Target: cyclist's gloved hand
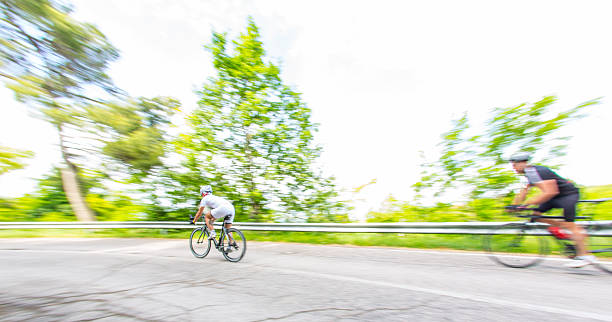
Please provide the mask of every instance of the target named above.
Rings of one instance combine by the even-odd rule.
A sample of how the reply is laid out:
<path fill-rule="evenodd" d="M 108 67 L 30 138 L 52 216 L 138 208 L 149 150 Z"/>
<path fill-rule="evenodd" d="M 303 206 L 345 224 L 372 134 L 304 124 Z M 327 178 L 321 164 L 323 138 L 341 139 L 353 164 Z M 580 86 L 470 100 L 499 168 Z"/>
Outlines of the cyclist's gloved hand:
<path fill-rule="evenodd" d="M 189 216 L 189 223 L 191 224 L 195 224 L 194 219 L 194 217 L 193 216 Z"/>
<path fill-rule="evenodd" d="M 525 205 L 508 205 L 510 206 L 506 206 L 507 211 L 512 212 L 526 210 L 527 208 L 527 206 Z"/>

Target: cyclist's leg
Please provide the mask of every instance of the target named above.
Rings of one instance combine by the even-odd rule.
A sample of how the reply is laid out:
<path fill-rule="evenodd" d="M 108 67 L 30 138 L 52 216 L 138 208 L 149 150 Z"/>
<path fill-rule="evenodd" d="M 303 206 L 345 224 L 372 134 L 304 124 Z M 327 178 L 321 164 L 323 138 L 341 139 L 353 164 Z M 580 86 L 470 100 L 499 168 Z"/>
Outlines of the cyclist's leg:
<path fill-rule="evenodd" d="M 209 227 L 211 230 L 211 232 L 213 228 L 212 225 L 213 222 L 218 219 L 226 216 L 227 213 L 228 215 L 228 211 L 222 207 L 217 208 L 213 209 L 207 214 L 210 218 L 209 220 L 211 223 Z M 227 229 L 227 224 L 226 227 Z"/>
<path fill-rule="evenodd" d="M 574 222 L 562 222 L 560 227 L 568 230 L 572 233 L 571 238 L 576 244 L 577 256 L 583 256 L 587 254 L 585 244 L 585 240 L 587 235 L 585 230 L 579 225 Z"/>
<path fill-rule="evenodd" d="M 558 199 L 554 198 L 544 203 L 539 206 L 537 211 L 533 211 L 537 216 L 553 208 L 562 208 L 565 221 L 564 220 L 549 218 L 537 218 L 535 221 L 551 225 L 552 226 L 568 230 L 572 233 L 571 237 L 576 245 L 576 256 L 580 256 L 584 255 L 584 234 L 580 231 L 580 227 L 569 220 L 573 221 L 576 216 L 576 204 L 578 201 L 578 197 L 573 203 L 573 208 L 572 205 L 572 201 L 564 198 Z M 572 208 L 573 210 L 573 216 L 572 213 Z"/>
<path fill-rule="evenodd" d="M 564 196 L 560 198 L 554 198 L 540 205 L 536 214 L 542 213 L 554 208 L 558 208 L 563 209 L 564 220 L 559 220 L 547 218 L 543 218 L 537 219 L 537 221 L 568 230 L 572 233 L 571 238 L 576 244 L 577 252 L 576 256 L 581 256 L 586 255 L 586 248 L 584 243 L 586 236 L 586 231 L 579 225 L 574 222 L 576 214 L 576 205 L 579 199 L 579 194 L 574 194 L 572 195 Z"/>
<path fill-rule="evenodd" d="M 577 253 L 578 256 L 583 256 L 587 254 L 585 245 L 585 241 L 587 234 L 584 228 L 580 225 L 574 222 L 576 215 L 576 205 L 579 199 L 578 193 L 574 195 L 570 195 L 559 199 L 559 205 L 563 210 L 565 221 L 561 223 L 561 227 L 568 230 L 572 233 L 572 239 L 576 243 Z"/>
<path fill-rule="evenodd" d="M 555 205 L 553 200 L 548 200 L 550 201 L 545 202 L 538 206 L 538 207 L 534 212 L 535 215 L 540 215 L 554 208 Z M 534 221 L 545 223 L 548 224 L 552 226 L 561 227 L 561 223 L 562 221 L 556 219 L 548 218 L 539 218 Z"/>
<path fill-rule="evenodd" d="M 215 220 L 215 219 L 212 215 L 211 211 L 208 211 L 205 215 L 205 221 L 207 228 L 208 226 L 209 231 L 213 232 L 214 230 L 213 224 Z"/>
<path fill-rule="evenodd" d="M 235 215 L 235 211 L 233 207 L 231 208 L 233 209 L 228 209 L 228 215 L 226 215 L 225 226 L 226 229 L 228 229 L 232 227 L 232 225 Z M 232 243 L 234 242 L 233 237 L 231 233 L 228 233 L 228 235 L 230 243 Z"/>

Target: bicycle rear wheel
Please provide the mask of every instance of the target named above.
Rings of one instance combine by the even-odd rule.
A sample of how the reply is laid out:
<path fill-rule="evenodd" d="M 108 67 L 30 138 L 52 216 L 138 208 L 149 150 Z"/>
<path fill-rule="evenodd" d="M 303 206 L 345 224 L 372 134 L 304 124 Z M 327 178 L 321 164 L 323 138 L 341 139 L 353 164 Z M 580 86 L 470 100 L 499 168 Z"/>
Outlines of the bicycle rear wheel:
<path fill-rule="evenodd" d="M 246 240 L 242 232 L 237 229 L 233 228 L 229 228 L 226 235 L 221 242 L 222 245 L 221 250 L 223 255 L 228 261 L 232 262 L 236 262 L 240 261 L 243 257 L 246 251 Z M 232 240 L 230 242 L 230 235 Z"/>
<path fill-rule="evenodd" d="M 190 236 L 190 250 L 194 256 L 200 258 L 204 258 L 209 253 L 211 246 L 211 242 L 208 238 L 209 233 L 204 227 L 200 227 L 193 230 Z"/>
<path fill-rule="evenodd" d="M 586 241 L 587 250 L 590 254 L 595 256 L 597 260 L 593 265 L 605 272 L 612 274 L 612 237 L 602 236 L 596 236 L 597 232 L 599 228 L 592 226 L 588 226 L 590 227 L 585 227 L 589 236 Z"/>
<path fill-rule="evenodd" d="M 483 244 L 484 248 L 488 253 L 490 258 L 496 262 L 505 266 L 515 268 L 526 268 L 537 264 L 543 260 L 548 251 L 547 243 L 544 236 L 535 236 L 530 234 L 531 229 L 530 225 L 523 223 L 511 223 L 502 226 L 483 238 Z"/>

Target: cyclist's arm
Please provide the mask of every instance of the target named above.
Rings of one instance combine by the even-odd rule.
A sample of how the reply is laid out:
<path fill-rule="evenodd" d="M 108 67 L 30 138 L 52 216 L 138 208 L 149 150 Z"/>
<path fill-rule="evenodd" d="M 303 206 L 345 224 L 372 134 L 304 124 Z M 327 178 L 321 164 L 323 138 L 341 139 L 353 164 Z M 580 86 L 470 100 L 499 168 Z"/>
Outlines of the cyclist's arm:
<path fill-rule="evenodd" d="M 200 206 L 194 218 L 193 222 L 196 222 L 201 217 L 203 212 L 204 212 L 205 208 L 204 206 Z"/>
<path fill-rule="evenodd" d="M 530 205 L 538 205 L 547 201 L 551 199 L 559 193 L 558 187 L 555 179 L 549 180 L 543 180 L 533 184 L 543 192 L 536 196 L 525 202 L 525 204 Z"/>
<path fill-rule="evenodd" d="M 521 204 L 526 198 L 528 191 L 531 186 L 528 184 L 522 189 L 521 190 L 517 195 L 514 200 L 513 203 L 515 205 Z"/>

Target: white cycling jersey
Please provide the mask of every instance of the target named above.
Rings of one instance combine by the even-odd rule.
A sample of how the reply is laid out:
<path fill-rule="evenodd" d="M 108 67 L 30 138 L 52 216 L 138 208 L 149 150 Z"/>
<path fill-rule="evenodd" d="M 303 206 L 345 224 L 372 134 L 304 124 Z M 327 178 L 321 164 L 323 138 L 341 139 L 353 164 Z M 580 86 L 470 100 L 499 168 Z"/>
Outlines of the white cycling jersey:
<path fill-rule="evenodd" d="M 200 207 L 208 207 L 212 209 L 215 209 L 224 206 L 229 207 L 233 207 L 231 203 L 227 199 L 217 196 L 210 194 L 209 194 L 202 198 L 202 199 L 200 203 Z"/>
<path fill-rule="evenodd" d="M 225 216 L 229 216 L 227 222 L 232 224 L 235 214 L 235 210 L 231 202 L 224 198 L 210 194 L 203 197 L 200 203 L 200 207 L 207 207 L 211 209 L 211 215 L 217 219 Z"/>

